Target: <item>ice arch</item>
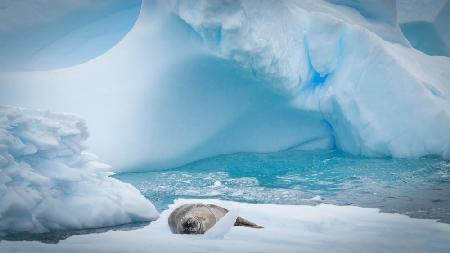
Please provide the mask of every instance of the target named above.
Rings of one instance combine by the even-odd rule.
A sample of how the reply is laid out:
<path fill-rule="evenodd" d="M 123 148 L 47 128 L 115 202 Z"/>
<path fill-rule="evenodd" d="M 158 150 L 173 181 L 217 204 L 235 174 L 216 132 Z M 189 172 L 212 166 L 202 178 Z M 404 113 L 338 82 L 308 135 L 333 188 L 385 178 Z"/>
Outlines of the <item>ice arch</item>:
<path fill-rule="evenodd" d="M 410 1 L 400 0 L 397 2 L 398 16 L 400 25 L 404 34 L 414 47 L 430 55 L 435 55 L 450 56 L 450 1 L 446 0 L 424 1 Z"/>
<path fill-rule="evenodd" d="M 16 0 L 12 1 L 6 0 L 0 0 L 0 71 L 28 71 L 45 70 L 68 67 L 83 63 L 104 53 L 120 41 L 132 27 L 139 14 L 141 0 L 129 0 L 125 1 L 119 0 L 68 0 L 64 1 L 52 0 L 36 0 L 32 1 Z"/>
<path fill-rule="evenodd" d="M 397 24 L 370 19 L 349 7 L 321 1 L 250 1 L 173 1 L 169 2 L 144 1 L 138 21 L 127 37 L 103 56 L 76 67 L 46 72 L 26 73 L 2 73 L 0 77 L 0 98 L 3 103 L 78 113 L 86 118 L 91 130 L 91 148 L 105 161 L 120 169 L 158 169 L 176 166 L 215 154 L 248 151 L 266 152 L 289 148 L 337 148 L 351 153 L 372 156 L 414 157 L 433 153 L 448 158 L 450 154 L 450 87 L 450 59 L 442 57 L 429 57 L 411 48 L 399 31 Z"/>
<path fill-rule="evenodd" d="M 214 2 L 200 1 L 172 1 L 174 11 L 198 32 L 213 53 L 219 57 L 236 61 L 258 73 L 283 81 L 275 83 L 294 95 L 293 105 L 300 110 L 319 113 L 330 124 L 337 148 L 351 153 L 372 156 L 412 157 L 429 154 L 437 154 L 448 158 L 450 145 L 450 102 L 450 59 L 445 57 L 429 57 L 411 48 L 399 32 L 398 24 L 386 21 L 385 16 L 380 20 L 366 18 L 357 12 L 319 1 L 285 1 L 281 4 L 271 1 L 256 2 L 250 1 L 218 1 Z M 383 2 L 374 5 L 383 7 Z M 345 3 L 351 1 L 333 1 Z M 365 9 L 357 5 L 359 10 Z"/>

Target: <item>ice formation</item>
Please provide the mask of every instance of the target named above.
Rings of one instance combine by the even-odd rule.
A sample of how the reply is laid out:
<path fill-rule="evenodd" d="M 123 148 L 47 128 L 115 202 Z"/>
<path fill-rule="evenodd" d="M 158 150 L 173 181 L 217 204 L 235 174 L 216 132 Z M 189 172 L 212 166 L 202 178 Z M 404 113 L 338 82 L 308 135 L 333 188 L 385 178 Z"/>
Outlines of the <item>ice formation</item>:
<path fill-rule="evenodd" d="M 330 124 L 336 147 L 351 153 L 372 156 L 412 157 L 433 154 L 450 158 L 450 58 L 430 57 L 410 48 L 399 31 L 396 23 L 387 22 L 388 18 L 368 19 L 355 12 L 318 1 L 285 1 L 281 4 L 269 1 L 260 2 L 246 1 L 175 1 L 173 5 L 176 13 L 196 30 L 215 55 L 238 62 L 265 76 L 275 78 L 292 97 L 292 105 L 300 110 L 319 113 Z M 383 7 L 383 1 L 375 6 Z M 333 1 L 345 3 L 350 1 Z"/>
<path fill-rule="evenodd" d="M 81 65 L 65 69 L 42 72 L 0 73 L 0 99 L 2 103 L 78 113 L 89 121 L 92 134 L 90 145 L 95 152 L 118 170 L 146 170 L 173 167 L 218 154 L 241 152 L 268 152 L 292 148 L 301 149 L 338 149 L 354 154 L 370 156 L 415 157 L 426 155 L 450 156 L 450 59 L 446 57 L 433 57 L 416 50 L 403 35 L 397 20 L 404 17 L 404 5 L 390 1 L 354 1 L 340 0 L 318 1 L 150 1 L 142 1 L 141 14 L 134 27 L 123 40 L 105 54 Z M 121 156 L 124 145 L 129 152 L 128 157 Z"/>
<path fill-rule="evenodd" d="M 450 233 L 450 225 L 428 220 L 412 219 L 404 215 L 379 213 L 377 209 L 371 209 L 352 206 L 338 206 L 321 204 L 316 206 L 260 204 L 251 204 L 205 199 L 200 200 L 184 199 L 179 199 L 167 210 L 161 213 L 161 218 L 147 226 L 140 229 L 129 231 L 112 231 L 105 233 L 74 236 L 62 241 L 55 245 L 23 241 L 19 243 L 6 241 L 0 242 L 0 251 L 29 253 L 33 251 L 50 253 L 55 252 L 75 253 L 84 252 L 130 252 L 137 253 L 150 251 L 159 253 L 200 252 L 265 252 L 269 253 L 278 252 L 330 252 L 330 248 L 334 252 L 428 252 L 445 253 L 450 250 L 450 244 L 448 240 Z M 240 216 L 247 217 L 260 224 L 264 225 L 264 229 L 255 229 L 243 227 L 230 226 L 230 230 L 221 238 L 211 238 L 206 235 L 188 235 L 172 234 L 167 223 L 168 215 L 179 205 L 197 202 L 214 204 L 228 208 L 239 208 Z"/>
<path fill-rule="evenodd" d="M 37 0 L 32 1 L 22 0 L 11 1 L 7 0 L 0 0 L 0 71 L 30 71 L 43 70 L 67 67 L 83 63 L 104 53 L 120 41 L 133 25 L 139 13 L 141 0 L 98 0 L 94 1 L 88 0 L 75 0 L 59 1 Z"/>
<path fill-rule="evenodd" d="M 450 1 L 446 0 L 421 0 L 417 1 L 405 0 L 397 0 L 398 17 L 398 21 L 405 35 L 414 47 L 430 55 L 437 55 L 450 56 Z"/>
<path fill-rule="evenodd" d="M 130 185 L 109 177 L 111 167 L 100 162 L 96 156 L 87 152 L 83 144 L 88 135 L 86 123 L 77 116 L 68 114 L 60 114 L 43 111 L 1 106 L 0 111 L 0 236 L 6 233 L 36 233 L 110 226 L 140 221 L 148 221 L 156 219 L 159 215 L 153 205 L 141 195 L 137 189 Z"/>

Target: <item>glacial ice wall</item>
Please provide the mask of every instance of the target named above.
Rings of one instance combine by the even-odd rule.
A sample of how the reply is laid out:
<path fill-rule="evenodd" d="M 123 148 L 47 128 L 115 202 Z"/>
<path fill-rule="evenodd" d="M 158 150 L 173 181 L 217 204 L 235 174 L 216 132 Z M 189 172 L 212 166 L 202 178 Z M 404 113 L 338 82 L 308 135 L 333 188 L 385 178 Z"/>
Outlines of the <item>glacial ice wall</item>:
<path fill-rule="evenodd" d="M 0 235 L 11 233 L 40 233 L 44 232 L 102 227 L 123 224 L 132 222 L 153 220 L 158 217 L 158 213 L 152 204 L 141 195 L 137 189 L 130 185 L 109 177 L 111 167 L 100 162 L 96 156 L 87 152 L 83 144 L 88 135 L 86 123 L 76 115 L 51 113 L 44 111 L 1 106 L 0 111 Z"/>
<path fill-rule="evenodd" d="M 368 156 L 416 157 L 424 155 L 437 155 L 448 158 L 450 151 L 449 58 L 428 56 L 413 48 L 401 33 L 395 11 L 385 9 L 397 6 L 393 1 L 351 1 L 341 0 L 319 1 L 160 1 L 144 0 L 142 6 L 140 16 L 132 30 L 115 46 L 103 55 L 83 64 L 64 69 L 34 72 L 0 73 L 0 102 L 6 104 L 71 112 L 82 115 L 89 123 L 91 134 L 90 147 L 117 170 L 148 170 L 174 167 L 217 154 L 240 152 L 269 152 L 292 148 L 305 149 L 338 149 Z M 124 146 L 128 156 L 123 156 Z"/>
<path fill-rule="evenodd" d="M 337 148 L 355 154 L 374 156 L 411 157 L 434 154 L 450 158 L 450 71 L 450 59 L 445 57 L 431 57 L 411 48 L 399 31 L 397 23 L 388 22 L 384 19 L 368 19 L 353 10 L 341 8 L 319 1 L 282 1 L 282 3 L 271 1 L 173 1 L 172 5 L 175 12 L 199 34 L 212 53 L 219 57 L 235 61 L 259 74 L 273 78 L 275 84 L 292 94 L 292 105 L 300 110 L 320 113 L 331 126 Z"/>
<path fill-rule="evenodd" d="M 398 18 L 398 22 L 405 36 L 411 43 L 414 47 L 430 55 L 440 55 L 450 57 L 450 0 L 397 0 Z"/>

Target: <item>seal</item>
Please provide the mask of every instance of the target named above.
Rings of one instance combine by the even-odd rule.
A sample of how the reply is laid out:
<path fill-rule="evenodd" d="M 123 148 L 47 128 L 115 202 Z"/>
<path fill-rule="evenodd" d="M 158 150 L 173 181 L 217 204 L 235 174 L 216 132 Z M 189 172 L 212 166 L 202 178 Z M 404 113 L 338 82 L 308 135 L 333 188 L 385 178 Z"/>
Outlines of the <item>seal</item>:
<path fill-rule="evenodd" d="M 184 204 L 175 209 L 170 215 L 168 219 L 168 223 L 172 233 L 177 234 L 203 234 L 209 229 L 215 225 L 219 220 L 227 214 L 228 210 L 225 208 L 216 205 L 210 204 Z M 233 226 L 242 226 L 254 228 L 263 228 L 263 227 L 238 216 Z"/>

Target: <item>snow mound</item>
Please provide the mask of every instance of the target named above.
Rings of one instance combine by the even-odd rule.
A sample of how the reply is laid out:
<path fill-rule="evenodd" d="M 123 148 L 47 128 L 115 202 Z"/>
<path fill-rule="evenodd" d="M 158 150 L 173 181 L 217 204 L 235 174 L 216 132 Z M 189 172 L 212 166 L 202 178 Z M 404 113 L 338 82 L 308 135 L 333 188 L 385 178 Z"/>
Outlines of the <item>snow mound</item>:
<path fill-rule="evenodd" d="M 141 195 L 137 189 L 130 185 L 109 177 L 111 167 L 100 162 L 96 156 L 85 151 L 83 142 L 88 136 L 86 124 L 83 120 L 74 115 L 51 113 L 47 111 L 43 111 L 1 106 L 0 111 L 0 235 L 11 233 L 39 233 L 53 231 L 79 229 L 110 226 L 133 222 L 154 220 L 158 217 L 158 213 L 152 204 Z"/>

